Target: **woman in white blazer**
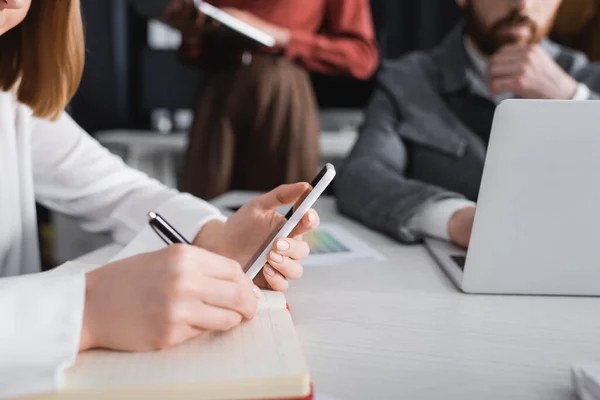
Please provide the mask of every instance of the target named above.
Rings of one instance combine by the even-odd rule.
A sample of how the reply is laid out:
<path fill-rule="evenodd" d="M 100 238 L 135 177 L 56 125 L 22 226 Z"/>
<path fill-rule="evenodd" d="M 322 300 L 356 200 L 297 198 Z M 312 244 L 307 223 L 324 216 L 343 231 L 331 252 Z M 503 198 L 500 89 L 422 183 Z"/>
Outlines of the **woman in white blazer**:
<path fill-rule="evenodd" d="M 300 278 L 302 268 L 298 261 L 308 255 L 308 244 L 298 239 L 279 239 L 260 278 L 252 283 L 240 269 L 270 233 L 282 223 L 283 217 L 273 210 L 279 206 L 295 202 L 308 188 L 307 184 L 285 185 L 253 201 L 227 220 L 208 203 L 170 189 L 125 165 L 85 133 L 63 110 L 78 86 L 83 67 L 84 46 L 79 0 L 0 0 L 0 277 L 0 398 L 52 390 L 62 369 L 71 364 L 79 351 L 95 347 L 134 351 L 150 350 L 171 346 L 208 330 L 227 330 L 256 313 L 258 293 L 255 284 L 279 290 L 287 289 L 287 280 Z M 147 228 L 146 212 L 153 210 L 161 214 L 189 238 L 194 238 L 194 246 L 179 245 L 119 261 L 88 273 L 69 269 L 40 273 L 38 253 L 35 205 L 36 200 L 54 210 L 76 216 L 89 231 L 110 231 L 117 242 L 126 243 L 140 230 Z M 318 225 L 318 215 L 311 209 L 292 236 L 296 237 Z"/>

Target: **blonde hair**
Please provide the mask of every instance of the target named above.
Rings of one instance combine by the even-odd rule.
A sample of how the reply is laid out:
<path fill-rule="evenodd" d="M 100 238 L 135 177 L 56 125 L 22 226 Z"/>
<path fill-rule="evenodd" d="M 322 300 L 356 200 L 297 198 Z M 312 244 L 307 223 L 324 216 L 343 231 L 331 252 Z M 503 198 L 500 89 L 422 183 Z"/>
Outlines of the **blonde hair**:
<path fill-rule="evenodd" d="M 27 15 L 22 23 L 0 36 L 0 89 L 4 91 L 15 89 L 18 101 L 29 106 L 36 117 L 56 119 L 64 109 L 76 91 L 81 79 L 84 63 L 84 38 L 79 0 L 34 0 Z"/>

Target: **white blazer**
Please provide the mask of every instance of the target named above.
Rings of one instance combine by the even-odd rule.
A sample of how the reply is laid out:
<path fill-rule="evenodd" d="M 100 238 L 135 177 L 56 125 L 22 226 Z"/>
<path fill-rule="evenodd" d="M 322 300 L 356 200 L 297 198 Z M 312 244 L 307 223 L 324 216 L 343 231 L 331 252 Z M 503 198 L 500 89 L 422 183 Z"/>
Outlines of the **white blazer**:
<path fill-rule="evenodd" d="M 84 228 L 91 231 L 110 231 L 116 241 L 124 244 L 142 229 L 148 229 L 146 212 L 156 210 L 181 230 L 183 235 L 192 239 L 206 221 L 222 217 L 217 209 L 205 202 L 167 188 L 143 174 L 126 166 L 119 158 L 112 155 L 89 136 L 65 113 L 55 123 L 34 118 L 29 108 L 18 103 L 12 93 L 0 92 L 0 398 L 54 390 L 63 369 L 73 363 L 78 350 L 85 294 L 85 274 L 75 271 L 40 273 L 35 200 L 56 211 L 79 218 Z"/>

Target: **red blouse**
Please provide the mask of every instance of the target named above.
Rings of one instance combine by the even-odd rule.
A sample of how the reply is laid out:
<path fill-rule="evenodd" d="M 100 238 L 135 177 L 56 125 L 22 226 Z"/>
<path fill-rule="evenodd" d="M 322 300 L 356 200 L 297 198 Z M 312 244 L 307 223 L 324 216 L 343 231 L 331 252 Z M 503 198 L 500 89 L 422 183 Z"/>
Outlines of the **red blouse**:
<path fill-rule="evenodd" d="M 328 74 L 349 75 L 359 79 L 369 79 L 378 67 L 379 58 L 370 9 L 369 0 L 208 0 L 208 2 L 219 8 L 232 7 L 247 11 L 271 23 L 290 29 L 292 39 L 283 54 L 310 70 Z"/>

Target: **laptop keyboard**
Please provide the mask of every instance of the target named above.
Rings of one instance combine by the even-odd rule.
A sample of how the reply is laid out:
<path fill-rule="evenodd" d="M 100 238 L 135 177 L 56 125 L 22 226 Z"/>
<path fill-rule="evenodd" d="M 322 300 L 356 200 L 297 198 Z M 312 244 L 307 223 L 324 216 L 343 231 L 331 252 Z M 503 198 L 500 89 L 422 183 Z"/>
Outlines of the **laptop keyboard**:
<path fill-rule="evenodd" d="M 466 256 L 454 255 L 452 255 L 451 258 L 458 267 L 463 271 L 464 271 L 464 269 L 466 261 Z"/>

